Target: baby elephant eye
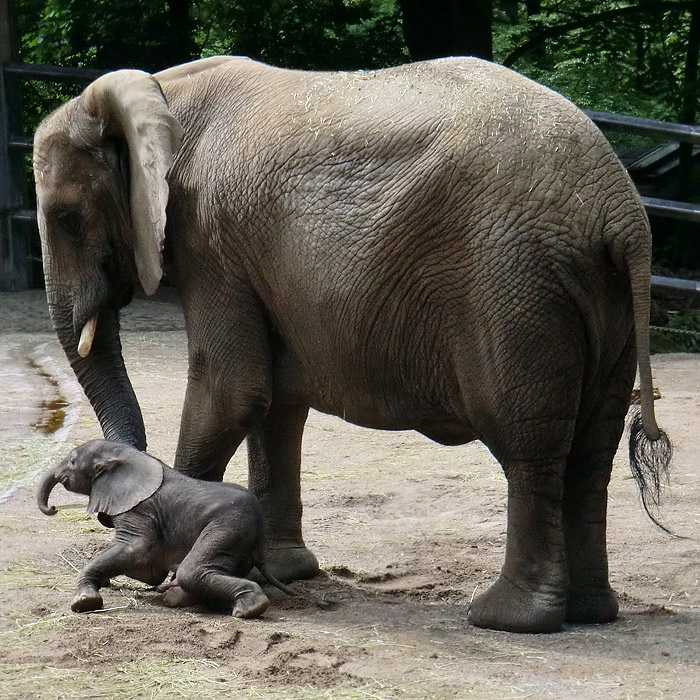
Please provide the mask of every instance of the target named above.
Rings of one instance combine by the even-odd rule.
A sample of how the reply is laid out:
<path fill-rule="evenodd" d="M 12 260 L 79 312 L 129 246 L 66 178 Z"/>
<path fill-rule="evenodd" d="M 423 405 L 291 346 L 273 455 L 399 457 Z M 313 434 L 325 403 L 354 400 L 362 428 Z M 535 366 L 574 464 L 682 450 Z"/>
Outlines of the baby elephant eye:
<path fill-rule="evenodd" d="M 70 240 L 74 242 L 79 242 L 82 237 L 82 219 L 79 213 L 72 209 L 59 209 L 53 213 L 53 219 L 56 226 L 61 229 L 62 233 Z"/>

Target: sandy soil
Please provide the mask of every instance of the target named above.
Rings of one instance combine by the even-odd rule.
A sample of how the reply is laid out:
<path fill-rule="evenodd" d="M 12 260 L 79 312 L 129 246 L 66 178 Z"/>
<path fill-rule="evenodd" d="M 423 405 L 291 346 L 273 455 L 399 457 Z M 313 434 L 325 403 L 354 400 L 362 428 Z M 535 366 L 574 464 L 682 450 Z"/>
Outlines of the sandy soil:
<path fill-rule="evenodd" d="M 623 452 L 619 452 L 610 490 L 609 542 L 612 583 L 621 596 L 621 615 L 615 623 L 602 626 L 572 626 L 552 635 L 514 635 L 470 628 L 466 620 L 470 598 L 495 580 L 503 560 L 505 539 L 505 482 L 498 466 L 483 445 L 443 448 L 414 433 L 375 433 L 314 412 L 310 417 L 304 440 L 303 485 L 305 538 L 322 562 L 323 575 L 298 587 L 338 602 L 329 612 L 269 590 L 272 606 L 261 620 L 241 621 L 202 609 L 172 610 L 160 606 L 158 594 L 122 577 L 104 592 L 106 612 L 82 615 L 69 612 L 77 567 L 109 541 L 111 534 L 81 510 L 67 510 L 49 519 L 34 506 L 35 473 L 82 442 L 101 435 L 90 408 L 76 386 L 48 324 L 40 293 L 0 296 L 0 381 L 6 387 L 0 408 L 0 492 L 15 483 L 0 506 L 0 698 L 304 698 L 449 699 L 474 698 L 695 699 L 700 692 L 700 448 L 696 439 L 700 423 L 700 355 L 654 356 L 655 383 L 662 393 L 656 413 L 676 443 L 675 465 L 663 512 L 664 521 L 684 538 L 672 538 L 655 528 L 642 512 Z M 174 455 L 186 374 L 184 331 L 178 309 L 167 300 L 134 303 L 124 319 L 124 350 L 149 431 L 149 451 L 170 463 Z M 232 460 L 226 479 L 246 483 L 244 450 Z M 56 489 L 56 502 L 74 502 L 76 497 Z"/>

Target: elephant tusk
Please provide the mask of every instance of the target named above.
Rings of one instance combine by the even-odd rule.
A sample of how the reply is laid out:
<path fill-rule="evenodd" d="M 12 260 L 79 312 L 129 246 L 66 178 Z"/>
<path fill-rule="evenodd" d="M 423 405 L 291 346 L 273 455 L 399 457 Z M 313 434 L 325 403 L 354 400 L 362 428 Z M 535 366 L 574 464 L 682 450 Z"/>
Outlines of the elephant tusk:
<path fill-rule="evenodd" d="M 82 330 L 77 350 L 79 355 L 83 358 L 87 357 L 91 350 L 95 335 L 97 322 L 97 315 L 95 314 L 87 321 Z"/>

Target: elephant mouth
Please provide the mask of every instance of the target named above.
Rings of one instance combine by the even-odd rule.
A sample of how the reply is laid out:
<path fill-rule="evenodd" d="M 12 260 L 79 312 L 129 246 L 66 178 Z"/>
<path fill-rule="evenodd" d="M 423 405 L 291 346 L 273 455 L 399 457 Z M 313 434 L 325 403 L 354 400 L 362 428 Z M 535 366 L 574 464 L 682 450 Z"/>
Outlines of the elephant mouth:
<path fill-rule="evenodd" d="M 131 302 L 134 289 L 133 285 L 118 285 L 113 283 L 113 278 L 110 274 L 109 265 L 105 266 L 91 286 L 87 284 L 83 286 L 83 290 L 91 290 L 76 294 L 73 311 L 73 325 L 74 333 L 77 340 L 77 352 L 80 358 L 85 358 L 91 353 L 97 332 L 98 320 L 104 314 L 118 314 L 119 310 Z"/>

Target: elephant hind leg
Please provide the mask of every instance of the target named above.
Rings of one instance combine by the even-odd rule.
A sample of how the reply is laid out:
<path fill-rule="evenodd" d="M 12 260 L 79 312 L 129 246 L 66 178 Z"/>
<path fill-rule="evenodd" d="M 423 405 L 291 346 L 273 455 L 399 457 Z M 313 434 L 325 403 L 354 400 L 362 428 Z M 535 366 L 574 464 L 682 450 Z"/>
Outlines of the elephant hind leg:
<path fill-rule="evenodd" d="M 213 521 L 204 530 L 190 551 L 177 568 L 177 584 L 174 588 L 176 594 L 182 596 L 176 591 L 178 587 L 194 601 L 230 607 L 234 616 L 242 618 L 251 618 L 261 616 L 269 606 L 269 601 L 258 584 L 240 576 L 250 569 L 250 556 L 255 544 L 253 531 L 247 532 L 231 531 L 230 522 Z"/>
<path fill-rule="evenodd" d="M 492 351 L 501 363 L 483 363 L 479 384 L 474 386 L 481 404 L 490 408 L 473 422 L 482 440 L 501 464 L 508 482 L 507 533 L 505 561 L 499 578 L 491 588 L 473 600 L 469 615 L 470 622 L 476 626 L 515 632 L 557 632 L 565 622 L 568 573 L 562 513 L 566 464 L 574 437 L 584 370 L 583 345 L 570 341 L 577 338 L 575 321 L 544 319 L 541 328 L 525 316 L 522 327 L 514 323 L 509 340 Z"/>
<path fill-rule="evenodd" d="M 618 611 L 617 597 L 609 584 L 606 538 L 607 487 L 610 475 L 614 450 L 591 446 L 577 448 L 568 463 L 563 510 L 569 584 L 566 605 L 566 620 L 573 623 L 605 623 L 615 619 Z"/>
<path fill-rule="evenodd" d="M 609 583 L 606 538 L 607 492 L 614 456 L 624 429 L 624 422 L 635 374 L 635 356 L 632 336 L 618 363 L 605 383 L 605 394 L 587 417 L 583 426 L 578 431 L 567 463 L 563 509 L 563 518 L 569 576 L 569 588 L 567 596 L 567 621 L 575 623 L 603 623 L 615 620 L 618 610 L 617 598 Z"/>
<path fill-rule="evenodd" d="M 515 632 L 557 632 L 565 622 L 568 573 L 562 515 L 565 467 L 574 432 L 577 398 L 563 415 L 546 417 L 543 413 L 525 419 L 521 413 L 532 409 L 532 404 L 518 404 L 493 440 L 484 440 L 503 467 L 508 483 L 507 530 L 505 561 L 499 578 L 492 587 L 473 601 L 469 615 L 470 622 L 476 626 Z"/>
<path fill-rule="evenodd" d="M 565 605 L 568 577 L 561 519 L 562 478 L 564 467 L 562 459 L 518 465 L 514 462 L 504 464 L 508 478 L 508 518 L 505 562 L 498 580 L 484 593 L 474 599 L 469 612 L 469 621 L 476 626 L 515 632 L 554 632 L 561 628 L 565 620 Z"/>

